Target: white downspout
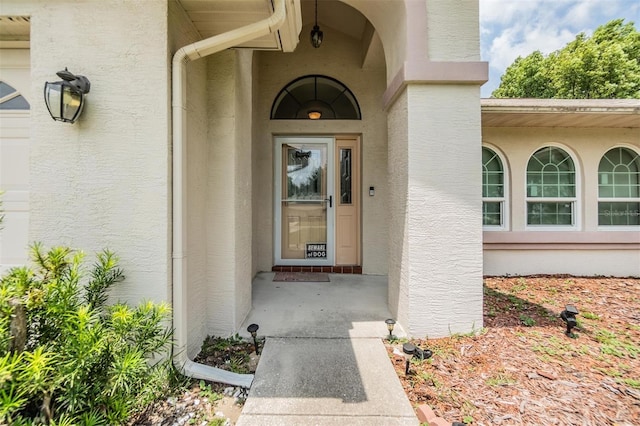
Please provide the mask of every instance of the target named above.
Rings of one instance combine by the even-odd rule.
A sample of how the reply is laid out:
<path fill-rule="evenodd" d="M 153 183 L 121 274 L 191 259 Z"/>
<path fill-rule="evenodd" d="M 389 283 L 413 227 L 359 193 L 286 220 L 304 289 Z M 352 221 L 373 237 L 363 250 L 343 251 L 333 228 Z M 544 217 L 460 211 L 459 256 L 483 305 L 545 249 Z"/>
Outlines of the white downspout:
<path fill-rule="evenodd" d="M 173 252 L 172 256 L 173 276 L 173 290 L 174 364 L 186 376 L 229 384 L 235 386 L 250 387 L 253 379 L 253 374 L 237 374 L 189 360 L 186 350 L 187 339 L 186 292 L 187 255 L 185 251 L 186 245 L 186 224 L 185 220 L 186 202 L 184 195 L 186 191 L 186 180 L 185 176 L 186 162 L 184 146 L 186 139 L 186 64 L 190 62 L 271 33 L 278 30 L 286 20 L 285 0 L 273 0 L 274 12 L 270 17 L 255 23 L 181 47 L 174 55 L 172 63 L 172 110 L 173 136 L 172 140 L 173 160 L 172 182 L 173 202 Z"/>

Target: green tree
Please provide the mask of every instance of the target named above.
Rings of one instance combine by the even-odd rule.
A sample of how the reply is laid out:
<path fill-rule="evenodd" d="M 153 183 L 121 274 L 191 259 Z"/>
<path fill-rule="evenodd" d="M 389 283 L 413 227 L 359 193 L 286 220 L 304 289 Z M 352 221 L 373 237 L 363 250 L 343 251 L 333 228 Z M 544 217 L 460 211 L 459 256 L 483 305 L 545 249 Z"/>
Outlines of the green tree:
<path fill-rule="evenodd" d="M 591 37 L 583 33 L 578 34 L 575 39 L 559 50 L 545 57 L 539 50 L 524 58 L 519 57 L 507 69 L 501 79 L 501 84 L 491 95 L 497 98 L 564 98 L 568 99 L 631 98 L 640 98 L 640 33 L 635 28 L 633 22 L 625 23 L 623 19 L 615 19 L 597 28 Z"/>

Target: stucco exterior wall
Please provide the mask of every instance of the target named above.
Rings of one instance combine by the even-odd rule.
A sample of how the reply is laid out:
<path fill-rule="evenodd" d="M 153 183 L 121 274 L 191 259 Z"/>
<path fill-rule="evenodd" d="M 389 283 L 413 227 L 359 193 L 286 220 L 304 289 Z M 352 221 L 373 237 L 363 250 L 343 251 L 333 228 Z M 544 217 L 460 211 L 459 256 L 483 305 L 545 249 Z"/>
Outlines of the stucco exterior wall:
<path fill-rule="evenodd" d="M 251 224 L 252 212 L 251 189 L 251 82 L 252 52 L 229 50 L 214 55 L 207 59 L 208 99 L 208 149 L 207 163 L 208 173 L 206 217 L 208 300 L 208 333 L 212 335 L 227 335 L 236 331 L 251 307 L 251 291 L 252 235 Z"/>
<path fill-rule="evenodd" d="M 489 276 L 516 275 L 565 274 L 580 276 L 615 276 L 619 277 L 640 276 L 640 253 L 636 250 L 615 250 L 609 249 L 595 250 L 573 249 L 554 250 L 550 249 L 540 250 L 484 250 L 484 274 Z"/>
<path fill-rule="evenodd" d="M 202 342 L 207 333 L 208 288 L 209 282 L 206 268 L 207 238 L 203 230 L 207 228 L 206 203 L 208 190 L 207 181 L 208 165 L 207 160 L 208 144 L 207 135 L 208 131 L 207 100 L 206 61 L 195 61 L 187 64 L 187 108 L 186 173 L 186 193 L 187 207 L 185 213 L 187 225 L 187 274 L 188 280 L 185 284 L 188 309 L 186 313 L 187 317 L 187 355 L 193 357 L 199 350 Z M 169 1 L 169 32 L 170 53 L 172 54 L 181 47 L 196 41 L 200 38 L 193 25 L 180 5 L 175 1 Z"/>
<path fill-rule="evenodd" d="M 389 196 L 389 212 L 390 218 L 388 238 L 389 242 L 388 275 L 388 302 L 390 311 L 395 314 L 397 321 L 404 325 L 409 324 L 410 311 L 409 306 L 410 289 L 408 260 L 408 187 L 409 181 L 408 168 L 408 150 L 409 136 L 407 124 L 409 120 L 407 92 L 403 91 L 388 112 L 388 129 L 389 141 L 388 146 Z"/>
<path fill-rule="evenodd" d="M 344 134 L 361 135 L 362 157 L 362 188 L 366 190 L 362 195 L 362 224 L 363 274 L 387 274 L 387 240 L 388 206 L 387 143 L 386 114 L 382 107 L 381 98 L 385 88 L 385 68 L 362 68 L 360 48 L 357 41 L 334 32 L 326 31 L 321 49 L 314 49 L 305 37 L 312 28 L 307 26 L 303 28 L 299 46 L 294 53 L 257 52 L 258 81 L 257 85 L 253 155 L 254 243 L 258 249 L 257 270 L 271 270 L 274 258 L 273 247 L 273 194 L 274 174 L 273 167 L 274 135 L 331 135 Z M 278 92 L 294 79 L 305 75 L 318 73 L 337 79 L 347 86 L 355 95 L 362 111 L 362 120 L 269 120 L 271 106 Z M 369 197 L 368 190 L 370 186 L 376 187 L 375 196 Z"/>
<path fill-rule="evenodd" d="M 169 82 L 167 34 L 167 2 L 130 2 L 93 0 L 69 2 L 3 2 L 3 13 L 29 14 L 31 18 L 31 78 L 32 119 L 30 240 L 42 241 L 45 246 L 65 244 L 91 253 L 108 247 L 120 256 L 127 279 L 119 288 L 115 298 L 135 303 L 139 300 L 169 300 L 170 261 L 169 156 Z M 92 83 L 83 117 L 74 125 L 52 121 L 42 100 L 43 83 L 59 79 L 55 74 L 66 67 L 75 74 L 85 75 Z"/>
<path fill-rule="evenodd" d="M 427 48 L 428 56 L 431 61 L 480 61 L 479 1 L 426 0 L 426 12 L 428 33 L 427 40 Z"/>
<path fill-rule="evenodd" d="M 393 229 L 405 233 L 404 239 L 396 235 L 393 244 L 404 243 L 405 247 L 391 247 L 395 260 L 401 252 L 400 264 L 391 267 L 400 270 L 399 298 L 407 297 L 406 306 L 398 310 L 408 309 L 408 317 L 403 325 L 410 335 L 435 337 L 481 329 L 482 325 L 482 234 L 479 226 L 480 220 L 480 168 L 476 166 L 480 161 L 480 126 L 479 89 L 473 86 L 435 85 L 407 85 L 407 154 L 406 164 L 389 163 L 391 175 L 406 173 L 407 187 L 392 188 L 394 192 L 407 190 L 404 217 L 401 207 L 395 207 L 392 217 Z M 394 129 L 404 124 L 393 122 L 389 126 Z M 403 118 L 401 113 L 389 117 Z M 394 104 L 393 109 L 405 107 Z M 398 141 L 390 139 L 390 145 Z"/>
<path fill-rule="evenodd" d="M 507 162 L 510 192 L 507 197 L 510 226 L 503 230 L 485 231 L 484 273 L 494 275 L 510 274 L 559 273 L 582 275 L 615 275 L 619 276 L 640 275 L 640 232 L 632 227 L 623 228 L 598 226 L 598 166 L 601 158 L 611 148 L 624 146 L 640 152 L 640 128 L 492 128 L 483 128 L 483 142 L 492 145 L 503 153 Z M 538 149 L 550 145 L 562 148 L 572 156 L 576 169 L 577 190 L 576 225 L 574 229 L 538 229 L 526 225 L 526 169 L 529 158 Z M 560 240 L 566 241 L 555 246 L 560 250 L 549 251 L 544 241 L 551 243 Z M 559 256 L 563 261 L 556 261 Z"/>

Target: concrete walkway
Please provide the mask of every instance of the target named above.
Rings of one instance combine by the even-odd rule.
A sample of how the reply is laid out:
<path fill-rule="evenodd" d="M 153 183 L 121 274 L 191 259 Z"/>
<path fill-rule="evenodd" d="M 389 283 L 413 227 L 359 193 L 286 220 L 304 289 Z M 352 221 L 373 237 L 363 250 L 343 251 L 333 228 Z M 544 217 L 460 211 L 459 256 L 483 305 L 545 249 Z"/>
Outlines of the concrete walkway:
<path fill-rule="evenodd" d="M 382 341 L 387 332 L 384 320 L 390 316 L 387 306 L 387 285 L 385 276 L 330 275 L 331 283 L 272 282 L 273 273 L 262 273 L 256 278 L 253 288 L 253 308 L 242 329 L 252 322 L 261 325 L 258 334 L 266 339 L 255 378 L 237 425 L 242 426 L 265 425 L 415 425 L 419 423 L 390 362 Z M 404 335 L 398 326 L 393 334 Z"/>

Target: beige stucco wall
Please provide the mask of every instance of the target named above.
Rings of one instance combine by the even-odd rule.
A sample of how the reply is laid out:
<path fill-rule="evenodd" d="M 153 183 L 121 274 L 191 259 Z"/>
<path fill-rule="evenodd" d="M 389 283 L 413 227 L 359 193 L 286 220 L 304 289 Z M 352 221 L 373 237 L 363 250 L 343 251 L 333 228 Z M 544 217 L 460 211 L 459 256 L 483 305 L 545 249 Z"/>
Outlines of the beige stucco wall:
<path fill-rule="evenodd" d="M 274 135 L 325 135 L 348 134 L 361 135 L 362 153 L 362 225 L 363 273 L 368 274 L 385 274 L 387 270 L 387 253 L 388 195 L 386 114 L 382 107 L 381 97 L 386 87 L 384 68 L 361 68 L 360 42 L 327 30 L 321 49 L 314 49 L 305 36 L 312 29 L 308 26 L 303 28 L 300 44 L 294 53 L 257 52 L 257 83 L 253 154 L 254 241 L 257 257 L 254 270 L 271 270 L 274 258 L 273 249 L 273 167 Z M 269 120 L 270 110 L 277 93 L 294 79 L 309 74 L 323 74 L 341 81 L 353 92 L 359 103 L 362 113 L 362 120 Z M 375 196 L 370 197 L 367 190 L 371 186 L 376 187 Z"/>
<path fill-rule="evenodd" d="M 427 50 L 429 61 L 479 61 L 480 57 L 479 1 L 426 0 L 426 26 L 428 30 L 427 39 Z M 415 16 L 409 18 L 415 19 Z"/>
<path fill-rule="evenodd" d="M 385 95 L 388 102 L 390 199 L 389 296 L 390 308 L 410 335 L 436 337 L 458 332 L 468 332 L 482 328 L 482 239 L 480 201 L 480 168 L 481 140 L 479 86 L 483 66 L 479 62 L 479 25 L 477 2 L 452 2 L 443 0 L 405 1 L 407 12 L 407 53 L 404 74 L 397 74 Z"/>
<path fill-rule="evenodd" d="M 508 243 L 512 252 L 491 249 L 494 244 L 485 244 L 484 261 L 484 273 L 494 275 L 509 274 L 562 273 L 582 275 L 640 275 L 640 252 L 637 247 L 640 242 L 640 232 L 633 228 L 610 228 L 598 226 L 598 166 L 601 158 L 611 148 L 624 146 L 640 152 L 640 129 L 612 128 L 483 128 L 483 142 L 489 144 L 502 152 L 507 162 L 510 193 L 507 198 L 510 226 L 504 230 L 484 232 L 494 243 Z M 551 145 L 562 148 L 572 156 L 576 167 L 577 187 L 576 226 L 572 229 L 553 229 L 549 227 L 542 229 L 526 226 L 526 166 L 531 155 L 540 148 Z M 559 246 L 560 250 L 550 251 L 534 248 L 536 244 L 557 240 L 559 237 L 568 243 Z M 629 243 L 611 246 L 612 240 L 620 241 L 621 233 L 626 234 L 624 240 Z"/>
<path fill-rule="evenodd" d="M 251 217 L 252 211 L 251 188 L 251 85 L 252 52 L 231 50 L 216 54 L 207 59 L 208 97 L 208 177 L 206 233 L 207 243 L 207 270 L 209 295 L 208 320 L 209 334 L 226 335 L 236 331 L 251 308 L 251 286 L 252 240 Z"/>
<path fill-rule="evenodd" d="M 392 105 L 389 116 L 389 172 L 391 176 L 392 210 L 391 214 L 389 291 L 390 309 L 397 314 L 405 329 L 412 336 L 440 337 L 457 332 L 467 332 L 482 328 L 482 236 L 480 224 L 480 127 L 479 88 L 471 85 L 441 85 L 413 84 L 407 86 L 406 92 Z"/>
<path fill-rule="evenodd" d="M 197 353 L 204 338 L 208 334 L 207 313 L 209 302 L 208 292 L 209 284 L 207 272 L 207 241 L 205 232 L 207 221 L 207 173 L 208 169 L 207 156 L 208 147 L 207 86 L 207 74 L 206 61 L 196 61 L 187 63 L 187 101 L 186 106 L 187 114 L 186 167 L 186 196 L 187 205 L 185 213 L 188 246 L 184 249 L 187 255 L 187 274 L 186 296 L 188 308 L 186 312 L 187 340 L 187 354 L 192 357 Z M 170 1 L 169 6 L 169 33 L 170 53 L 172 54 L 184 45 L 197 41 L 200 37 L 184 11 L 176 1 Z"/>
<path fill-rule="evenodd" d="M 32 100 L 32 140 L 30 164 L 30 240 L 42 241 L 45 246 L 64 244 L 92 253 L 107 247 L 119 254 L 127 278 L 116 297 L 134 303 L 139 300 L 169 300 L 170 259 L 169 234 L 170 215 L 169 202 L 169 101 L 167 30 L 167 6 L 165 2 L 130 2 L 93 0 L 72 2 L 3 1 L 3 14 L 31 15 L 31 86 L 28 98 Z M 73 125 L 52 121 L 41 98 L 44 82 L 59 80 L 55 73 L 66 67 L 73 73 L 87 76 L 92 84 L 86 107 L 80 121 Z"/>

